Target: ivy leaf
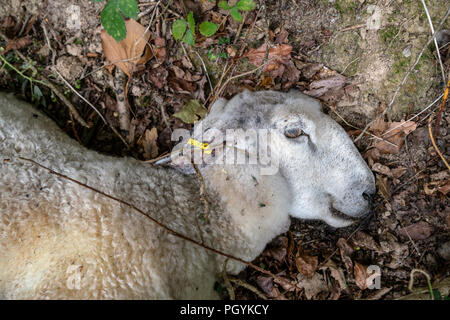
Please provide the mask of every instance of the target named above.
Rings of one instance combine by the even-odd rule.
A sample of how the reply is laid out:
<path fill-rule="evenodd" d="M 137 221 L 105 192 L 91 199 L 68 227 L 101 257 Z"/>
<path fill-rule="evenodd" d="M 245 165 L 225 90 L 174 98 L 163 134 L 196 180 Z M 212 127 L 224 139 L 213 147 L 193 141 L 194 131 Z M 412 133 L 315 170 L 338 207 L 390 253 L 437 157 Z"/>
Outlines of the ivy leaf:
<path fill-rule="evenodd" d="M 116 1 L 110 1 L 105 4 L 104 8 L 101 13 L 101 22 L 105 30 L 118 42 L 126 37 L 126 30 L 125 23 Z"/>
<path fill-rule="evenodd" d="M 194 16 L 192 11 L 190 11 L 187 16 L 187 22 L 188 20 L 189 27 L 193 33 L 194 31 L 195 33 L 195 21 Z"/>
<path fill-rule="evenodd" d="M 218 4 L 219 8 L 221 8 L 225 10 L 229 10 L 233 7 L 229 5 L 228 5 L 227 1 L 220 1 Z"/>
<path fill-rule="evenodd" d="M 184 122 L 189 124 L 193 124 L 197 121 L 201 120 L 205 117 L 207 113 L 207 109 L 197 100 L 193 99 L 191 99 L 183 106 L 181 110 L 173 115 L 174 117 L 178 118 Z"/>
<path fill-rule="evenodd" d="M 256 5 L 253 1 L 254 0 L 241 0 L 236 4 L 236 8 L 242 11 L 250 11 L 254 9 L 255 9 Z"/>
<path fill-rule="evenodd" d="M 243 21 L 242 20 L 242 16 L 241 14 L 236 7 L 233 7 L 230 12 L 233 19 L 239 22 Z"/>
<path fill-rule="evenodd" d="M 209 37 L 215 34 L 218 28 L 218 26 L 214 23 L 205 21 L 200 24 L 199 29 L 200 33 L 206 37 Z"/>
<path fill-rule="evenodd" d="M 191 30 L 189 30 L 191 29 L 187 30 L 185 35 L 183 39 L 184 42 L 192 46 L 193 46 L 195 45 L 195 41 L 194 36 Z"/>
<path fill-rule="evenodd" d="M 108 2 L 116 2 L 117 7 L 119 8 L 126 17 L 131 18 L 135 20 L 137 19 L 137 15 L 139 11 L 138 6 L 138 1 L 136 0 L 111 0 Z"/>
<path fill-rule="evenodd" d="M 186 30 L 187 26 L 186 20 L 182 19 L 176 19 L 172 25 L 172 33 L 175 40 L 181 40 Z"/>

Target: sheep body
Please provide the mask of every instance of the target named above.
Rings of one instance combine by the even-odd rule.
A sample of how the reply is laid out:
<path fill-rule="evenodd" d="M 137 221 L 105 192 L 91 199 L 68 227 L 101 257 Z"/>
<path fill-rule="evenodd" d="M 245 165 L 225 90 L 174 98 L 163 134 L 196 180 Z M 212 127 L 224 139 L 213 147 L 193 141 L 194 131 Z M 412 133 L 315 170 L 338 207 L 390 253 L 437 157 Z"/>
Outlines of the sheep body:
<path fill-rule="evenodd" d="M 35 165 L 19 159 L 19 156 L 32 159 L 54 170 L 133 204 L 172 229 L 217 249 L 250 261 L 260 254 L 268 242 L 289 227 L 289 211 L 294 201 L 292 189 L 283 174 L 261 175 L 258 165 L 237 166 L 233 165 L 221 165 L 201 167 L 207 190 L 207 200 L 211 205 L 207 223 L 201 222 L 200 231 L 197 224 L 204 206 L 198 194 L 199 184 L 197 177 L 166 168 L 145 167 L 135 159 L 106 156 L 86 149 L 68 137 L 52 122 L 41 113 L 10 95 L 0 93 L 0 250 L 0 298 L 15 299 L 177 299 L 181 298 L 200 299 L 218 297 L 213 288 L 217 273 L 222 271 L 224 258 L 201 247 L 174 236 L 133 210 L 93 191 L 51 174 Z M 246 266 L 230 260 L 228 271 L 236 274 Z M 221 122 L 213 112 L 204 122 Z M 220 111 L 226 104 L 222 99 L 216 109 Z"/>

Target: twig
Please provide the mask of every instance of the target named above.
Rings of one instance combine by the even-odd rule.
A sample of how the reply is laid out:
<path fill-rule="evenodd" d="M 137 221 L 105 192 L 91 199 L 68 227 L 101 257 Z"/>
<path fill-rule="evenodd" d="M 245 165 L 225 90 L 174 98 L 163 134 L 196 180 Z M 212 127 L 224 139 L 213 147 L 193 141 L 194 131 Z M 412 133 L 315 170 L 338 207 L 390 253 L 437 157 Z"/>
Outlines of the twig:
<path fill-rule="evenodd" d="M 439 126 L 442 114 L 443 111 L 446 104 L 447 99 L 450 86 L 450 79 L 449 79 L 446 86 L 443 96 L 443 98 L 440 105 L 438 114 L 436 120 L 434 131 L 434 134 L 437 138 L 439 134 Z"/>
<path fill-rule="evenodd" d="M 129 145 L 116 129 L 110 124 L 109 124 L 97 108 L 92 104 L 72 87 L 68 81 L 55 69 L 57 68 L 53 68 L 53 70 L 68 87 L 78 96 L 92 108 L 100 117 L 106 125 L 110 127 L 110 128 L 120 139 L 125 145 L 128 149 Z"/>
<path fill-rule="evenodd" d="M 446 78 L 444 69 L 440 53 L 438 44 L 436 38 L 434 38 L 434 42 L 437 53 L 438 59 L 440 66 L 443 80 L 445 83 Z M 432 35 L 434 32 L 434 28 L 428 9 L 424 0 L 421 0 L 425 11 L 427 16 L 427 17 L 430 27 Z"/>
<path fill-rule="evenodd" d="M 210 88 L 211 92 L 213 91 L 213 88 L 211 80 L 209 76 L 208 71 L 204 62 L 202 58 L 195 49 L 194 51 L 200 60 L 202 64 L 204 71 L 205 75 L 206 75 Z M 185 50 L 183 44 L 182 46 L 183 50 Z"/>
<path fill-rule="evenodd" d="M 412 269 L 410 275 L 410 279 L 409 283 L 408 288 L 411 292 L 415 292 L 413 290 L 414 278 L 414 274 L 418 272 L 418 273 L 422 273 L 426 277 L 427 281 L 427 283 L 430 294 L 432 300 L 435 300 L 434 294 L 431 282 L 431 279 L 427 272 L 424 271 L 420 269 Z"/>
<path fill-rule="evenodd" d="M 403 86 L 412 71 L 418 63 L 421 57 L 431 42 L 436 36 L 442 27 L 447 18 L 450 13 L 450 6 L 445 15 L 441 21 L 438 27 L 422 49 L 417 58 L 414 64 L 409 68 L 404 77 L 402 81 L 395 91 L 390 103 L 385 109 L 385 110 L 378 115 L 373 120 L 368 123 L 361 133 L 355 140 L 355 142 L 359 140 L 364 134 L 371 125 L 376 121 L 386 114 L 387 110 L 388 112 L 394 103 L 397 96 L 400 90 Z"/>
<path fill-rule="evenodd" d="M 444 94 L 441 94 L 438 98 L 421 111 L 404 122 L 398 125 L 393 128 L 388 130 L 382 134 L 380 135 L 383 136 L 403 126 L 419 116 L 423 113 L 430 108 L 443 97 Z"/>
<path fill-rule="evenodd" d="M 255 287 L 239 279 L 231 278 L 230 281 L 236 284 L 249 290 L 258 296 L 260 299 L 264 300 L 268 300 L 268 298 L 261 292 Z"/>
<path fill-rule="evenodd" d="M 233 287 L 230 282 L 230 280 L 228 276 L 226 271 L 227 267 L 228 259 L 225 259 L 224 263 L 223 264 L 222 276 L 224 280 L 225 286 L 229 295 L 230 299 L 231 300 L 235 300 L 235 295 Z"/>
<path fill-rule="evenodd" d="M 297 285 L 293 282 L 282 278 L 250 262 L 240 258 L 213 248 L 189 237 L 174 230 L 162 223 L 134 205 L 114 196 L 108 194 L 104 192 L 65 175 L 55 171 L 35 161 L 35 160 L 19 156 L 18 158 L 24 161 L 27 161 L 47 171 L 51 174 L 55 175 L 61 178 L 72 182 L 106 197 L 119 203 L 129 207 L 150 220 L 157 225 L 171 234 L 177 237 L 214 253 L 238 262 L 245 264 L 255 270 L 272 277 L 279 282 L 295 286 Z"/>
<path fill-rule="evenodd" d="M 432 132 L 431 127 L 431 123 L 433 116 L 432 114 L 428 121 L 428 132 L 433 146 L 435 150 L 438 154 L 446 166 L 449 171 L 450 171 L 450 167 L 448 163 L 445 159 L 435 142 Z"/>
<path fill-rule="evenodd" d="M 207 221 L 209 213 L 210 208 L 210 204 L 207 200 L 206 193 L 206 188 L 204 179 L 200 171 L 197 166 L 191 158 L 191 163 L 195 171 L 197 176 L 200 183 L 200 191 L 199 189 L 200 195 L 200 200 L 203 202 L 204 206 L 203 218 Z"/>

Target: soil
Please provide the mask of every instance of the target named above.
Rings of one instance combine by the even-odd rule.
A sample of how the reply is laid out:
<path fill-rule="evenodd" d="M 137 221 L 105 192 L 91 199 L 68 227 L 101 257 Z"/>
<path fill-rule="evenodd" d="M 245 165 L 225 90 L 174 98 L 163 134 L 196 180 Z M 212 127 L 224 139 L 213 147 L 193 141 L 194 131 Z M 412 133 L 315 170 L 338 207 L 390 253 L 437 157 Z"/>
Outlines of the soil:
<path fill-rule="evenodd" d="M 173 129 L 193 127 L 173 116 L 191 99 L 197 99 L 207 107 L 212 104 L 211 87 L 222 88 L 218 95 L 228 97 L 243 90 L 285 90 L 295 88 L 321 99 L 330 115 L 343 125 L 375 173 L 378 190 L 371 218 L 344 229 L 333 229 L 319 222 L 293 220 L 289 232 L 276 238 L 254 263 L 282 277 L 297 282 L 297 286 L 288 286 L 249 268 L 232 281 L 232 290 L 238 299 L 252 299 L 263 296 L 273 299 L 396 299 L 409 295 L 408 283 L 413 269 L 425 270 L 436 289 L 450 274 L 450 239 L 449 172 L 431 142 L 427 122 L 432 117 L 434 126 L 440 95 L 444 92 L 445 84 L 434 43 L 429 45 L 404 85 L 400 86 L 404 77 L 417 58 L 431 34 L 426 15 L 420 1 L 282 0 L 257 1 L 256 9 L 245 14 L 242 26 L 212 1 L 160 1 L 140 0 L 138 22 L 149 27 L 153 58 L 135 69 L 126 91 L 131 113 L 127 130 L 121 126 L 119 97 L 124 90 L 115 84 L 117 69 L 111 72 L 111 64 L 105 61 L 101 38 L 100 12 L 105 4 L 82 0 L 41 1 L 37 0 L 3 0 L 0 9 L 0 47 L 8 48 L 8 39 L 26 39 L 9 43 L 10 49 L 1 55 L 12 65 L 30 78 L 49 81 L 74 105 L 80 115 L 91 127 L 82 126 L 55 93 L 47 87 L 28 80 L 3 63 L 0 69 L 0 89 L 15 92 L 41 109 L 72 137 L 87 147 L 107 154 L 130 155 L 142 160 L 150 160 L 170 152 L 173 146 L 170 136 Z M 173 21 L 193 10 L 197 22 L 205 20 L 221 23 L 218 32 L 209 38 L 197 34 L 195 48 L 175 41 L 170 31 Z M 445 158 L 450 156 L 450 116 L 445 105 L 435 142 Z M 276 49 L 272 55 L 278 59 L 272 70 L 255 70 L 256 49 L 265 44 Z M 447 0 L 437 0 L 427 5 L 435 29 L 439 25 L 447 10 Z M 440 33 L 440 53 L 445 75 L 450 73 L 449 33 Z M 392 139 L 384 135 L 389 124 L 413 118 L 414 129 L 402 131 Z M 380 286 L 371 290 L 363 282 L 369 275 L 364 272 L 370 265 L 381 273 Z M 60 79 L 57 72 L 106 117 L 107 124 Z M 369 128 L 369 134 L 357 139 L 362 129 L 387 107 L 386 117 Z M 426 287 L 426 278 L 418 273 L 413 287 Z M 384 136 L 395 150 L 381 146 L 374 136 Z M 124 137 L 130 149 L 109 129 L 110 124 Z M 223 281 L 217 287 L 225 299 L 230 297 Z M 391 98 L 400 85 L 399 93 L 390 107 Z M 441 29 L 450 29 L 448 18 Z M 245 76 L 226 81 L 239 73 Z M 439 291 L 448 295 L 448 288 Z M 436 99 L 436 104 L 425 110 Z"/>

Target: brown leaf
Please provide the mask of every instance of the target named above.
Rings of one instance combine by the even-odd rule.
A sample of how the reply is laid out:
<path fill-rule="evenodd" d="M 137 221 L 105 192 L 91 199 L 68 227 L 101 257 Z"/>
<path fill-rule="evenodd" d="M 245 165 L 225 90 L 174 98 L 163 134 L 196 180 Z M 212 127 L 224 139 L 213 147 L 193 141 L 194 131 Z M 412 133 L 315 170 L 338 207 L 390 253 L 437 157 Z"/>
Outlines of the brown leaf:
<path fill-rule="evenodd" d="M 367 278 L 368 280 L 367 268 L 361 264 L 355 261 L 354 264 L 354 276 L 356 285 L 362 290 L 368 289 L 367 288 Z"/>
<path fill-rule="evenodd" d="M 363 232 L 359 231 L 353 236 L 352 241 L 353 245 L 356 246 L 369 249 L 375 251 L 379 253 L 383 253 L 380 247 L 371 236 Z"/>
<path fill-rule="evenodd" d="M 312 277 L 314 274 L 317 268 L 318 264 L 318 257 L 316 256 L 311 256 L 304 254 L 306 253 L 301 252 L 301 249 L 299 248 L 296 255 L 295 262 L 297 270 L 304 275 L 308 277 Z"/>
<path fill-rule="evenodd" d="M 267 63 L 263 69 L 266 72 L 274 70 L 278 68 L 282 62 L 290 59 L 290 54 L 292 50 L 292 46 L 285 44 L 281 44 L 269 49 Z M 263 62 L 266 51 L 266 44 L 263 45 L 256 49 L 252 49 L 248 51 L 249 52 L 243 56 L 248 58 L 253 65 L 260 66 Z"/>
<path fill-rule="evenodd" d="M 393 177 L 398 179 L 399 178 L 407 171 L 407 168 L 403 167 L 399 167 L 395 168 L 391 169 L 391 170 Z"/>
<path fill-rule="evenodd" d="M 441 181 L 432 181 L 424 184 L 424 190 L 425 194 L 429 195 L 433 195 L 436 191 L 438 191 L 445 195 L 450 191 L 450 180 L 445 180 Z"/>
<path fill-rule="evenodd" d="M 424 240 L 430 237 L 432 234 L 434 230 L 432 226 L 426 222 L 425 221 L 422 221 L 415 223 L 404 228 L 400 229 L 398 233 L 402 236 L 406 237 L 409 235 L 414 240 Z"/>
<path fill-rule="evenodd" d="M 5 50 L 1 53 L 3 54 L 11 50 L 19 50 L 29 45 L 32 41 L 32 40 L 31 36 L 27 35 L 27 36 L 20 38 L 11 39 L 7 41 Z"/>
<path fill-rule="evenodd" d="M 158 150 L 157 142 L 158 136 L 157 130 L 154 126 L 151 130 L 146 129 L 143 141 L 144 153 L 144 157 L 147 159 L 152 159 L 158 156 L 159 151 Z"/>
<path fill-rule="evenodd" d="M 385 200 L 389 200 L 391 196 L 390 197 L 390 192 L 388 183 L 388 179 L 387 177 L 383 177 L 380 175 L 376 174 L 376 185 L 379 191 Z"/>
<path fill-rule="evenodd" d="M 327 292 L 329 291 L 325 281 L 324 282 L 323 276 L 317 273 L 314 274 L 313 277 L 309 278 L 298 272 L 297 277 L 297 282 L 298 280 L 297 286 L 304 289 L 305 297 L 309 300 L 311 299 L 321 292 Z"/>
<path fill-rule="evenodd" d="M 341 258 L 348 272 L 351 273 L 353 268 L 353 263 L 350 257 L 353 253 L 354 251 L 353 249 L 347 242 L 344 238 L 340 238 L 337 243 L 337 245 L 340 250 L 340 252 Z"/>
<path fill-rule="evenodd" d="M 258 276 L 256 280 L 257 285 L 258 285 L 263 292 L 270 298 L 275 298 L 279 296 L 280 294 L 279 290 L 275 287 L 274 286 L 272 277 L 260 276 Z"/>
<path fill-rule="evenodd" d="M 126 38 L 118 42 L 104 30 L 103 30 L 101 35 L 103 51 L 108 61 L 109 61 L 119 68 L 130 77 L 136 69 L 136 65 L 144 64 L 153 57 L 148 45 L 147 44 L 151 35 L 149 31 L 143 26 L 134 20 L 130 19 L 125 22 L 127 31 Z"/>
<path fill-rule="evenodd" d="M 397 154 L 400 150 L 403 144 L 405 137 L 410 133 L 414 131 L 417 127 L 417 123 L 410 121 L 405 122 L 404 120 L 397 122 L 393 122 L 389 123 L 380 118 L 375 123 L 371 125 L 370 130 L 375 134 L 379 136 L 385 140 L 376 140 L 375 144 L 374 146 L 382 152 L 387 153 Z"/>
<path fill-rule="evenodd" d="M 276 260 L 276 261 L 280 262 L 284 260 L 286 256 L 288 243 L 289 241 L 287 237 L 283 236 L 279 236 L 272 241 L 264 252 L 264 256 L 266 256 Z"/>
<path fill-rule="evenodd" d="M 392 177 L 392 173 L 389 167 L 383 165 L 379 163 L 374 163 L 371 168 L 372 168 L 373 171 L 383 174 L 387 176 Z"/>
<path fill-rule="evenodd" d="M 336 280 L 339 285 L 339 293 L 347 287 L 345 278 L 344 273 L 341 269 L 337 267 L 335 263 L 331 260 L 328 260 L 328 261 L 324 266 L 319 269 L 324 270 L 330 270 L 331 276 Z"/>

